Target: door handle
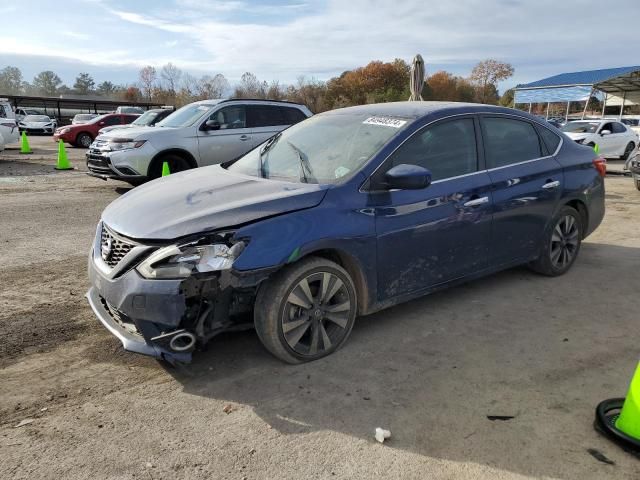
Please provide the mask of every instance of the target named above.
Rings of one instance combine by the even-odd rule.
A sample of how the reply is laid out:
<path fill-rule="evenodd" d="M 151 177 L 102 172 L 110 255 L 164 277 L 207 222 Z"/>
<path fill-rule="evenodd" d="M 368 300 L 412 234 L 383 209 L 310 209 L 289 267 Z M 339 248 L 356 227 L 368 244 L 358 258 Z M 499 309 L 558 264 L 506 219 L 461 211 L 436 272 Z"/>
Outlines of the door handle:
<path fill-rule="evenodd" d="M 542 188 L 547 190 L 552 189 L 554 189 L 560 186 L 560 182 L 558 181 L 549 181 L 543 185 Z"/>
<path fill-rule="evenodd" d="M 485 197 L 476 198 L 468 201 L 463 204 L 466 207 L 474 207 L 489 203 L 489 199 L 486 195 Z"/>
<path fill-rule="evenodd" d="M 239 137 L 240 142 L 241 141 L 245 141 L 250 139 L 251 138 L 247 135 L 244 135 L 244 134 Z"/>

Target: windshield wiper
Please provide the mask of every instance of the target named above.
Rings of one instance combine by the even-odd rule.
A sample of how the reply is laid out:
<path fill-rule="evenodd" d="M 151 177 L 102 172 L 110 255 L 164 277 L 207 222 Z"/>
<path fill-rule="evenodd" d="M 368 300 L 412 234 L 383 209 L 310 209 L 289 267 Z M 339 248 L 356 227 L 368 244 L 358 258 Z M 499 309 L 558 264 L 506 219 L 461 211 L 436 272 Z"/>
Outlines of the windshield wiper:
<path fill-rule="evenodd" d="M 264 165 L 265 155 L 268 151 L 276 142 L 281 136 L 282 132 L 279 132 L 268 140 L 262 148 L 259 153 L 260 169 L 260 174 L 262 178 L 266 178 L 266 173 Z"/>
<path fill-rule="evenodd" d="M 295 151 L 298 157 L 301 166 L 302 176 L 305 183 L 309 183 L 309 178 L 310 177 L 315 183 L 318 183 L 313 173 L 311 166 L 308 161 L 304 153 L 298 147 L 291 143 L 290 141 L 285 142 Z M 308 170 L 309 177 L 308 177 L 305 170 Z"/>

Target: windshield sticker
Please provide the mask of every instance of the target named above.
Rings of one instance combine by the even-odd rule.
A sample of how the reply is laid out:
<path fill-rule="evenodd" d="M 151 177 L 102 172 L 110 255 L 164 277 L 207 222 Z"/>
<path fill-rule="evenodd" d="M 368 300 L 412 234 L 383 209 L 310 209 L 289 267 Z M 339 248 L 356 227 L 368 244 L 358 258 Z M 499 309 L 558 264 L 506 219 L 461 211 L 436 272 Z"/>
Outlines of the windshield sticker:
<path fill-rule="evenodd" d="M 400 128 L 405 125 L 408 121 L 389 117 L 375 116 L 374 117 L 370 117 L 365 120 L 363 124 L 375 125 L 384 126 L 395 128 Z"/>
<path fill-rule="evenodd" d="M 335 179 L 340 178 L 348 174 L 350 171 L 349 169 L 343 166 L 341 166 L 334 170 Z"/>

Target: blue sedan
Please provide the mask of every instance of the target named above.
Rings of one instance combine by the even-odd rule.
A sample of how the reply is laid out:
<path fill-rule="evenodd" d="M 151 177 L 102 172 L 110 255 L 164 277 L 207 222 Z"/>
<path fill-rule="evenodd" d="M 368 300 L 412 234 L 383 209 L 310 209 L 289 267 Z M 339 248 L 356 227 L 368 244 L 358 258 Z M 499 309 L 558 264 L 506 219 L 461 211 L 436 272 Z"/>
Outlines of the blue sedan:
<path fill-rule="evenodd" d="M 335 351 L 346 341 L 356 318 L 435 291 L 520 264 L 544 275 L 557 276 L 568 272 L 580 252 L 581 241 L 598 227 L 604 215 L 604 179 L 606 163 L 589 148 L 573 142 L 545 122 L 523 112 L 485 105 L 430 102 L 402 102 L 352 107 L 319 114 L 284 131 L 234 162 L 191 170 L 153 181 L 116 199 L 103 213 L 90 255 L 88 300 L 99 320 L 128 350 L 176 362 L 189 362 L 192 352 L 223 331 L 254 328 L 267 350 L 286 362 L 297 363 L 318 359 Z"/>

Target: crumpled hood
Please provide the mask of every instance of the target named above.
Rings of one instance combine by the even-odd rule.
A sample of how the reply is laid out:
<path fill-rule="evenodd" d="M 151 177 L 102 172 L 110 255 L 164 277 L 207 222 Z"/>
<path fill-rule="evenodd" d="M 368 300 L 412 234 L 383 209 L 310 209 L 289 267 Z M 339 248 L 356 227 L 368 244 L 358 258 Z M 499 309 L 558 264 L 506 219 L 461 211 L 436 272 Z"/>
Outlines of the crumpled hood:
<path fill-rule="evenodd" d="M 575 141 L 578 140 L 583 140 L 593 134 L 587 133 L 578 133 L 564 132 L 570 139 Z"/>
<path fill-rule="evenodd" d="M 155 180 L 134 189 L 111 203 L 102 213 L 102 220 L 116 232 L 134 239 L 168 240 L 202 232 L 231 227 L 266 217 L 316 206 L 322 201 L 328 187 L 324 185 L 283 182 L 231 173 L 218 165 L 185 171 Z"/>

